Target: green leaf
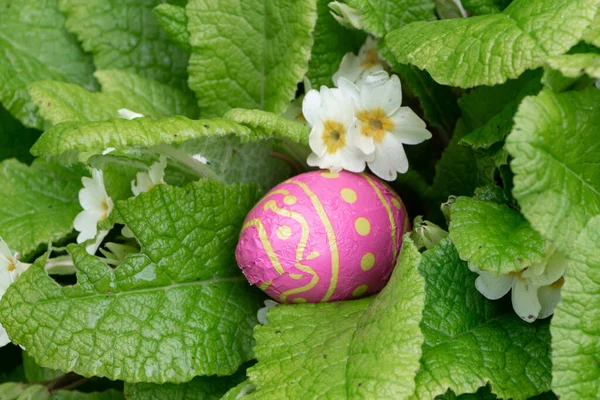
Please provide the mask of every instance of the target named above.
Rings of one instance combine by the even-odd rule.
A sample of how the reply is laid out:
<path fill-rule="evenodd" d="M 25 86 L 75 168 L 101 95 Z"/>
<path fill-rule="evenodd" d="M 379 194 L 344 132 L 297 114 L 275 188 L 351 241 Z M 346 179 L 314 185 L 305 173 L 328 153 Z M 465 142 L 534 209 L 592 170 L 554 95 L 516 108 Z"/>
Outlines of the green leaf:
<path fill-rule="evenodd" d="M 436 247 L 424 253 L 419 269 L 425 279 L 427 294 L 421 329 L 425 337 L 421 366 L 416 378 L 416 389 L 413 398 L 430 399 L 445 393 L 449 388 L 457 395 L 476 392 L 478 388 L 489 384 L 492 392 L 502 398 L 526 398 L 549 390 L 551 381 L 550 340 L 548 322 L 525 323 L 511 311 L 503 315 L 500 303 L 488 301 L 476 291 L 474 282 L 476 277 L 459 257 L 451 242 L 447 238 Z"/>
<path fill-rule="evenodd" d="M 399 63 L 409 63 L 428 71 L 438 83 L 467 88 L 476 86 L 497 84 L 518 76 L 526 70 L 542 66 L 549 57 L 562 54 L 577 43 L 594 18 L 600 0 L 559 0 L 548 2 L 541 0 L 515 0 L 501 13 L 473 17 L 473 18 L 414 23 L 391 32 L 386 37 L 386 44 L 393 51 Z M 559 29 L 562 26 L 569 26 L 568 30 Z"/>
<path fill-rule="evenodd" d="M 47 400 L 126 400 L 122 393 L 116 390 L 109 390 L 101 392 L 94 392 L 86 393 L 69 390 L 59 390 L 51 393 Z M 36 398 L 35 400 L 40 400 Z"/>
<path fill-rule="evenodd" d="M 11 249 L 26 257 L 36 250 L 39 245 L 62 239 L 72 232 L 74 218 L 81 210 L 78 199 L 78 192 L 82 187 L 81 178 L 85 171 L 80 168 L 65 168 L 53 162 L 45 162 L 37 159 L 30 167 L 15 160 L 6 160 L 0 164 L 0 230 L 0 235 L 8 244 Z"/>
<path fill-rule="evenodd" d="M 303 124 L 293 121 L 287 119 L 275 114 L 259 110 L 233 109 L 225 114 L 224 118 L 230 119 L 242 125 L 249 127 L 254 133 L 259 135 L 264 138 L 276 138 L 287 139 L 291 141 L 304 146 L 308 147 L 308 137 L 310 132 L 310 128 Z"/>
<path fill-rule="evenodd" d="M 192 118 L 196 117 L 198 112 L 194 97 L 190 93 L 181 91 L 175 88 L 129 72 L 115 70 L 98 71 L 94 74 L 103 87 L 102 93 L 90 92 L 78 85 L 53 81 L 42 81 L 34 83 L 29 86 L 29 92 L 44 119 L 49 121 L 53 124 L 69 121 L 104 121 L 119 118 L 118 110 L 124 108 L 156 118 L 175 115 L 185 115 Z"/>
<path fill-rule="evenodd" d="M 597 12 L 593 22 L 583 34 L 583 40 L 597 47 L 600 47 L 600 12 Z"/>
<path fill-rule="evenodd" d="M 594 79 L 600 79 L 600 54 L 568 54 L 570 55 L 565 55 L 553 57 L 548 60 L 548 65 L 552 68 L 561 72 L 565 76 L 571 78 L 579 78 L 585 74 Z"/>
<path fill-rule="evenodd" d="M 425 293 L 422 280 L 417 270 L 420 254 L 406 235 L 398 264 L 389 283 L 378 297 L 335 303 L 279 306 L 269 310 L 268 318 L 269 324 L 255 328 L 257 364 L 248 370 L 250 381 L 257 386 L 256 391 L 248 395 L 247 399 L 294 398 L 323 397 L 332 398 L 405 398 L 414 391 L 414 377 L 419 366 L 422 338 L 419 326 Z"/>
<path fill-rule="evenodd" d="M 597 106 L 600 101 L 600 92 L 595 87 L 585 91 L 556 94 L 543 90 L 538 96 L 525 98 L 515 118 L 515 127 L 507 139 L 507 149 L 514 158 L 510 166 L 515 174 L 513 194 L 520 204 L 522 212 L 536 230 L 545 238 L 552 241 L 562 252 L 569 256 L 569 249 L 579 234 L 593 216 L 600 214 L 600 170 L 597 166 L 600 143 L 597 139 L 597 128 L 600 124 L 600 110 Z"/>
<path fill-rule="evenodd" d="M 186 52 L 191 52 L 190 39 L 190 35 L 187 29 L 187 18 L 184 7 L 164 3 L 158 5 L 153 9 L 154 15 L 159 25 L 165 32 L 168 38 Z"/>
<path fill-rule="evenodd" d="M 461 0 L 464 8 L 476 15 L 494 14 L 500 12 L 510 4 L 512 0 Z"/>
<path fill-rule="evenodd" d="M 33 359 L 24 351 L 22 354 L 24 371 L 27 382 L 31 383 L 35 383 L 49 381 L 61 376 L 64 375 L 62 371 L 50 369 L 38 366 Z"/>
<path fill-rule="evenodd" d="M 434 8 L 435 10 L 434 0 L 349 0 L 346 2 L 352 7 L 360 11 L 361 18 L 365 31 L 377 37 L 382 37 L 387 33 L 404 25 L 417 21 L 431 20 L 435 19 Z"/>
<path fill-rule="evenodd" d="M 90 60 L 79 47 L 75 38 L 64 29 L 64 18 L 58 10 L 58 0 L 49 0 L 42 2 L 35 0 L 0 0 L 0 77 L 0 103 L 27 127 L 42 128 L 42 121 L 30 99 L 27 90 L 28 83 L 48 79 L 75 83 L 83 85 L 90 90 L 94 87 L 92 75 L 93 67 Z"/>
<path fill-rule="evenodd" d="M 124 393 L 128 400 L 218 400 L 233 387 L 245 379 L 245 368 L 242 368 L 233 375 L 224 377 L 197 377 L 188 382 L 179 384 L 166 383 L 161 385 L 146 383 L 139 383 L 135 384 L 125 383 Z"/>
<path fill-rule="evenodd" d="M 289 165 L 271 154 L 278 149 L 276 141 L 271 139 L 263 140 L 261 135 L 228 119 L 198 120 L 191 120 L 184 117 L 173 117 L 157 120 L 142 118 L 131 120 L 117 119 L 106 122 L 74 123 L 63 123 L 53 127 L 44 133 L 31 150 L 34 155 L 55 157 L 67 164 L 86 162 L 94 155 L 100 155 L 108 148 L 115 148 L 119 151 L 110 154 L 111 158 L 120 155 L 135 159 L 140 156 L 140 148 L 154 155 L 165 150 L 168 156 L 177 157 L 181 155 L 189 161 L 191 155 L 202 154 L 208 161 L 208 165 L 197 165 L 201 170 L 186 169 L 190 173 L 208 176 L 227 182 L 256 182 L 267 190 L 289 177 L 290 171 Z"/>
<path fill-rule="evenodd" d="M 448 136 L 453 132 L 457 119 L 460 114 L 456 97 L 450 87 L 441 85 L 434 81 L 428 73 L 410 65 L 397 64 L 393 68 L 399 75 L 403 84 L 403 88 L 415 96 L 419 98 L 421 107 L 423 110 L 425 118 L 429 124 L 440 128 L 444 130 Z"/>
<path fill-rule="evenodd" d="M 245 380 L 236 386 L 232 388 L 222 396 L 220 400 L 238 400 L 251 393 L 255 391 L 256 386 L 249 381 L 249 379 Z"/>
<path fill-rule="evenodd" d="M 344 55 L 349 52 L 357 52 L 366 39 L 366 35 L 360 31 L 347 29 L 340 25 L 331 14 L 331 9 L 327 6 L 332 0 L 317 0 L 317 22 L 313 32 L 314 42 L 309 63 L 309 69 L 307 75 L 313 88 L 318 88 L 323 85 L 328 86 L 332 86 L 332 76 L 337 70 Z"/>
<path fill-rule="evenodd" d="M 95 392 L 87 393 L 72 391 L 61 390 L 50 392 L 46 386 L 40 385 L 30 385 L 23 383 L 9 382 L 0 385 L 0 398 L 3 400 L 119 400 L 124 399 L 123 394 L 115 390 L 110 390 L 103 392 Z"/>
<path fill-rule="evenodd" d="M 42 257 L 9 288 L 0 303 L 0 320 L 14 343 L 22 344 L 39 365 L 78 373 L 84 376 L 100 376 L 132 382 L 185 382 L 197 375 L 231 375 L 242 363 L 251 359 L 253 343 L 252 332 L 261 298 L 248 284 L 235 262 L 234 251 L 243 219 L 262 194 L 256 186 L 239 184 L 226 186 L 207 179 L 181 188 L 159 185 L 149 192 L 116 204 L 117 221 L 128 226 L 141 244 L 142 253 L 129 256 L 119 267 L 113 269 L 94 256 L 87 254 L 82 245 L 68 245 L 77 269 L 77 285 L 60 287 L 45 273 L 44 266 L 46 257 Z"/>
<path fill-rule="evenodd" d="M 33 159 L 29 151 L 31 147 L 39 137 L 40 133 L 37 129 L 26 128 L 5 109 L 0 104 L 0 161 L 10 158 L 17 158 L 23 162 L 31 162 Z"/>
<path fill-rule="evenodd" d="M 519 271 L 541 260 L 546 255 L 546 243 L 538 233 L 532 229 L 530 225 L 519 212 L 507 206 L 491 202 L 464 197 L 459 197 L 452 207 L 451 221 L 449 229 L 450 237 L 462 260 L 474 264 L 477 268 L 497 274 L 506 274 Z"/>
<path fill-rule="evenodd" d="M 600 241 L 600 216 L 597 215 L 590 219 L 574 243 L 573 249 L 569 255 L 572 261 L 565 277 L 565 283 L 562 289 L 562 299 L 555 311 L 551 326 L 553 371 L 553 390 L 563 399 L 569 400 L 574 399 L 594 398 L 600 390 L 600 367 L 597 356 L 600 352 L 600 328 L 596 322 L 600 319 Z"/>
<path fill-rule="evenodd" d="M 157 0 L 59 0 L 61 11 L 65 14 L 67 29 L 77 35 L 86 51 L 92 53 L 95 65 L 99 69 L 120 69 L 136 73 L 144 77 L 157 80 L 184 89 L 187 76 L 186 71 L 188 55 L 176 45 L 169 42 L 155 20 L 152 9 L 160 2 Z"/>
<path fill-rule="evenodd" d="M 468 15 L 465 10 L 460 1 L 452 0 L 435 0 L 435 8 L 437 16 L 441 19 L 462 18 L 466 18 Z"/>
<path fill-rule="evenodd" d="M 189 69 L 190 76 L 189 85 L 197 94 L 202 115 L 209 117 L 221 116 L 230 109 L 237 107 L 270 111 L 280 115 L 295 96 L 296 86 L 308 70 L 308 62 L 313 41 L 312 33 L 317 19 L 316 0 L 287 0 L 274 3 L 263 0 L 249 0 L 242 2 L 231 0 L 216 2 L 209 0 L 190 0 L 186 8 L 192 51 Z M 235 30 L 227 29 L 235 26 Z"/>

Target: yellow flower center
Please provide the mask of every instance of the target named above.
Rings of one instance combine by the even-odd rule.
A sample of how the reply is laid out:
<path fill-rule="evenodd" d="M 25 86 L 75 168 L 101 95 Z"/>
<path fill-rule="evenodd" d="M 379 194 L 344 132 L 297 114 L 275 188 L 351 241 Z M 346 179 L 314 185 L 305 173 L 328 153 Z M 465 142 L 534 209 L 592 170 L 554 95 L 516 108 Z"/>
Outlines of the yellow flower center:
<path fill-rule="evenodd" d="M 324 128 L 322 138 L 326 146 L 328 154 L 334 154 L 340 149 L 345 147 L 346 137 L 346 130 L 345 126 L 341 123 L 329 120 L 324 122 Z"/>
<path fill-rule="evenodd" d="M 386 115 L 384 110 L 380 107 L 377 108 L 372 110 L 357 112 L 357 117 L 362 123 L 361 133 L 365 136 L 372 137 L 375 143 L 381 143 L 386 134 L 395 128 L 392 120 Z"/>
<path fill-rule="evenodd" d="M 549 286 L 554 289 L 559 289 L 563 287 L 565 280 L 563 276 Z"/>
<path fill-rule="evenodd" d="M 16 267 L 14 262 L 12 261 L 8 264 L 7 268 L 8 272 L 12 272 L 12 271 L 16 270 Z"/>
<path fill-rule="evenodd" d="M 103 199 L 101 203 L 101 205 L 104 211 L 104 213 L 101 218 L 100 221 L 104 221 L 108 216 L 109 212 L 109 207 L 107 202 L 106 199 Z"/>
<path fill-rule="evenodd" d="M 367 52 L 365 59 L 361 62 L 360 66 L 366 69 L 370 69 L 372 68 L 381 62 L 380 58 L 376 49 L 369 49 Z"/>

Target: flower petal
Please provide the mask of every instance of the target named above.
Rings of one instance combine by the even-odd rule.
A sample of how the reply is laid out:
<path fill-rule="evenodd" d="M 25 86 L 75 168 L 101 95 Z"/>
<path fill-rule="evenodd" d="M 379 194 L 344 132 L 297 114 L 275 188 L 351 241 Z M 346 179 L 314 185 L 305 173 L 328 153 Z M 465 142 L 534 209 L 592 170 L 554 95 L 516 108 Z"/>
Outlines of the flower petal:
<path fill-rule="evenodd" d="M 500 299 L 510 291 L 514 278 L 513 276 L 505 275 L 498 275 L 485 271 L 480 271 L 480 276 L 476 279 L 475 284 L 476 289 L 484 296 L 488 299 L 493 300 Z"/>
<path fill-rule="evenodd" d="M 532 322 L 536 320 L 541 310 L 541 306 L 538 297 L 538 286 L 533 285 L 526 279 L 515 278 L 513 283 L 512 292 L 512 304 L 514 311 L 518 314 L 520 318 L 527 322 Z"/>
<path fill-rule="evenodd" d="M 541 310 L 538 317 L 541 319 L 546 318 L 553 314 L 554 310 L 560 301 L 561 299 L 561 289 L 552 285 L 547 285 L 549 286 L 544 286 L 538 289 L 538 298 L 541 305 Z"/>
<path fill-rule="evenodd" d="M 338 172 L 343 169 L 342 162 L 340 154 L 342 152 L 338 151 L 337 153 L 333 154 L 325 153 L 322 157 L 318 157 L 316 154 L 312 153 L 309 156 L 306 163 L 310 166 L 316 166 L 322 169 L 328 169 L 334 172 Z"/>
<path fill-rule="evenodd" d="M 397 172 L 404 173 L 408 170 L 408 161 L 402 145 L 399 141 L 395 139 L 393 135 L 387 134 L 381 143 L 376 145 L 374 155 L 374 159 L 368 163 L 369 167 L 373 173 L 382 179 L 390 181 L 396 180 Z"/>
<path fill-rule="evenodd" d="M 313 90 L 308 91 L 304 97 L 302 104 L 302 112 L 307 122 L 312 126 L 316 124 L 320 119 L 320 115 L 319 111 L 322 104 L 321 97 L 320 93 L 316 90 L 312 89 Z"/>
<path fill-rule="evenodd" d="M 360 91 L 358 87 L 352 82 L 347 79 L 342 77 L 338 81 L 338 86 L 341 94 L 345 97 L 351 99 L 355 108 L 359 106 L 360 102 Z"/>
<path fill-rule="evenodd" d="M 397 111 L 401 106 L 402 98 L 401 84 L 398 76 L 392 74 L 392 77 L 386 80 L 382 78 L 370 84 L 368 78 L 361 87 L 361 105 L 366 110 L 373 110 L 378 108 L 382 108 L 386 115 L 391 115 Z"/>
<path fill-rule="evenodd" d="M 357 119 L 352 125 L 349 130 L 348 135 L 348 140 L 356 147 L 366 155 L 373 155 L 375 150 L 375 145 L 372 137 L 361 134 L 361 129 L 362 123 Z M 374 157 L 374 156 L 372 157 L 368 157 L 371 161 Z"/>
<path fill-rule="evenodd" d="M 391 116 L 394 126 L 392 132 L 396 138 L 405 144 L 413 145 L 421 143 L 426 140 L 430 139 L 432 135 L 426 128 L 425 122 L 419 117 L 408 107 L 402 107 L 393 114 Z"/>
<path fill-rule="evenodd" d="M 560 277 L 564 275 L 567 265 L 568 261 L 562 254 L 557 251 L 555 251 L 552 255 L 547 261 L 544 271 L 539 275 L 531 278 L 529 281 L 538 286 L 542 286 L 549 285 L 557 281 Z"/>
<path fill-rule="evenodd" d="M 97 229 L 97 223 L 103 215 L 97 212 L 91 211 L 82 211 L 76 216 L 73 224 L 75 229 L 80 232 L 77 238 L 77 243 L 81 243 L 86 241 L 95 237 Z"/>
<path fill-rule="evenodd" d="M 364 171 L 366 167 L 365 154 L 356 148 L 348 146 L 339 152 L 341 157 L 341 162 L 343 169 L 347 170 L 352 172 L 359 173 Z"/>
<path fill-rule="evenodd" d="M 359 77 L 363 71 L 363 69 L 360 64 L 361 62 L 360 58 L 350 52 L 345 54 L 340 63 L 338 70 L 334 74 L 332 78 L 335 86 L 338 86 L 339 80 L 342 77 L 347 79 L 352 82 L 356 82 Z"/>
<path fill-rule="evenodd" d="M 314 153 L 320 157 L 324 156 L 327 150 L 325 142 L 323 140 L 322 136 L 324 128 L 320 120 L 313 127 L 309 135 L 309 144 L 311 149 Z"/>

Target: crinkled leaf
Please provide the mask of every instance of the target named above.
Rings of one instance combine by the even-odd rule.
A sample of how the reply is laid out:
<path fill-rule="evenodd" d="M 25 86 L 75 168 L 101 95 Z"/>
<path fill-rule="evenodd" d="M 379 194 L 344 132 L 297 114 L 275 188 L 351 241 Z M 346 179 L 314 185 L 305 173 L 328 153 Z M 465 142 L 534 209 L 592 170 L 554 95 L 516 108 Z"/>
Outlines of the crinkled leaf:
<path fill-rule="evenodd" d="M 568 256 L 570 247 L 591 217 L 600 214 L 600 172 L 598 155 L 600 151 L 597 130 L 600 125 L 600 91 L 594 88 L 585 91 L 556 94 L 549 91 L 542 91 L 538 96 L 525 98 L 515 118 L 515 127 L 507 139 L 507 148 L 514 158 L 510 166 L 515 174 L 513 194 L 520 204 L 522 212 L 535 229 L 554 244 Z"/>
<path fill-rule="evenodd" d="M 114 70 L 98 71 L 94 74 L 100 82 L 103 88 L 102 92 L 90 92 L 78 85 L 53 81 L 42 81 L 34 83 L 29 86 L 29 91 L 34 103 L 38 106 L 41 116 L 53 124 L 69 121 L 104 121 L 119 118 L 118 109 L 126 108 L 139 113 L 157 118 L 175 115 L 185 115 L 192 118 L 197 116 L 198 112 L 194 97 L 190 93 L 181 91 L 175 88 L 129 72 Z"/>
<path fill-rule="evenodd" d="M 26 86 L 35 81 L 48 79 L 75 83 L 83 85 L 89 89 L 93 88 L 92 66 L 91 61 L 79 47 L 75 38 L 64 29 L 64 18 L 58 9 L 58 0 L 49 0 L 41 2 L 37 0 L 0 0 L 0 67 L 0 103 L 27 127 L 42 128 L 42 121 L 29 97 Z"/>
<path fill-rule="evenodd" d="M 269 189 L 289 176 L 290 168 L 286 163 L 270 154 L 276 151 L 276 142 L 271 139 L 263 140 L 260 134 L 230 120 L 224 119 L 202 120 L 191 120 L 184 117 L 173 117 L 157 120 L 143 118 L 132 120 L 118 119 L 106 122 L 74 123 L 63 123 L 55 126 L 44 133 L 32 149 L 33 155 L 57 157 L 64 163 L 86 162 L 94 155 L 100 155 L 108 148 L 115 148 L 120 151 L 111 154 L 119 154 L 134 158 L 138 157 L 141 149 L 152 153 L 161 152 L 160 145 L 167 145 L 191 155 L 200 154 L 208 160 L 207 170 L 213 178 L 227 181 L 256 182 Z"/>
<path fill-rule="evenodd" d="M 249 127 L 254 133 L 266 138 L 276 138 L 287 139 L 300 145 L 308 146 L 308 137 L 311 129 L 306 125 L 295 122 L 282 117 L 275 114 L 259 110 L 234 109 L 225 114 L 225 118 L 230 119 L 242 125 Z"/>
<path fill-rule="evenodd" d="M 416 390 L 413 397 L 419 399 L 431 399 L 451 389 L 457 395 L 476 392 L 478 388 L 489 384 L 492 392 L 502 398 L 526 398 L 549 390 L 551 381 L 550 338 L 547 320 L 529 324 L 524 322 L 511 311 L 503 315 L 501 305 L 497 302 L 490 302 L 477 292 L 474 283 L 476 276 L 459 257 L 449 240 L 445 239 L 436 247 L 424 253 L 419 270 L 425 279 L 427 294 L 421 329 L 425 337 L 421 366 L 416 378 Z"/>
<path fill-rule="evenodd" d="M 39 137 L 40 133 L 37 129 L 26 128 L 5 109 L 0 105 L 0 161 L 10 158 L 17 158 L 23 162 L 31 162 L 33 158 L 29 151 L 31 147 Z"/>
<path fill-rule="evenodd" d="M 315 28 L 313 32 L 314 42 L 309 63 L 309 68 L 307 75 L 313 88 L 318 88 L 322 85 L 328 86 L 332 86 L 332 76 L 336 72 L 343 57 L 347 52 L 352 52 L 356 53 L 365 40 L 366 36 L 360 31 L 347 29 L 337 22 L 331 14 L 331 9 L 327 6 L 332 0 L 317 0 L 317 10 L 318 16 Z"/>
<path fill-rule="evenodd" d="M 463 7 L 475 15 L 493 14 L 501 12 L 505 8 L 511 3 L 511 0 L 461 0 Z"/>
<path fill-rule="evenodd" d="M 92 53 L 95 65 L 99 69 L 120 69 L 136 73 L 144 77 L 157 80 L 184 89 L 187 77 L 186 70 L 188 55 L 176 45 L 168 41 L 164 32 L 160 28 L 153 15 L 153 8 L 161 2 L 157 0 L 59 0 L 61 11 L 66 15 L 66 25 L 69 30 L 77 35 L 86 51 Z"/>
<path fill-rule="evenodd" d="M 423 110 L 425 119 L 429 124 L 443 129 L 448 135 L 453 132 L 457 119 L 460 114 L 456 97 L 450 87 L 441 85 L 434 81 L 428 73 L 410 65 L 396 64 L 393 69 L 399 74 L 403 85 L 403 89 L 419 98 L 421 106 Z"/>
<path fill-rule="evenodd" d="M 186 8 L 192 51 L 189 70 L 190 76 L 189 85 L 197 94 L 202 115 L 209 117 L 221 116 L 230 109 L 238 107 L 271 111 L 278 114 L 284 111 L 294 97 L 297 83 L 301 81 L 308 69 L 308 62 L 313 41 L 312 32 L 316 22 L 316 0 L 283 0 L 276 3 L 263 0 L 248 0 L 241 2 L 234 0 L 190 0 Z"/>
<path fill-rule="evenodd" d="M 570 55 L 565 55 L 553 57 L 548 60 L 548 64 L 550 67 L 559 71 L 566 77 L 571 78 L 579 78 L 585 74 L 594 79 L 600 79 L 600 54 L 568 54 Z"/>
<path fill-rule="evenodd" d="M 391 32 L 386 36 L 386 44 L 393 52 L 399 62 L 413 64 L 422 69 L 426 69 L 437 82 L 466 88 L 481 85 L 491 85 L 504 82 L 508 79 L 517 77 L 526 70 L 542 66 L 549 57 L 562 54 L 577 43 L 594 18 L 600 0 L 557 0 L 550 2 L 542 0 L 515 0 L 501 13 L 480 16 L 464 19 L 456 19 L 431 22 L 417 22 Z M 561 29 L 567 25 L 570 29 Z"/>
<path fill-rule="evenodd" d="M 247 370 L 250 381 L 257 386 L 257 390 L 247 396 L 248 399 L 295 398 L 319 397 L 332 398 L 405 398 L 414 391 L 414 377 L 418 368 L 421 351 L 422 337 L 419 326 L 425 293 L 422 279 L 417 270 L 420 254 L 409 239 L 405 237 L 399 263 L 389 283 L 377 297 L 354 301 L 320 304 L 279 306 L 268 311 L 268 324 L 255 328 L 257 365 Z"/>
<path fill-rule="evenodd" d="M 29 356 L 25 351 L 22 353 L 24 372 L 27 382 L 32 383 L 36 383 L 41 382 L 50 381 L 64 374 L 62 371 L 47 368 L 37 365 L 31 356 Z"/>
<path fill-rule="evenodd" d="M 115 390 L 110 390 L 103 392 L 96 392 L 86 393 L 75 391 L 59 390 L 50 392 L 46 386 L 42 385 L 29 385 L 24 383 L 8 382 L 0 385 L 0 398 L 4 400 L 119 400 L 124 399 L 123 394 Z"/>
<path fill-rule="evenodd" d="M 78 192 L 82 187 L 81 178 L 85 171 L 80 168 L 66 168 L 55 163 L 36 160 L 30 167 L 15 160 L 6 160 L 0 164 L 0 231 L 0 235 L 8 244 L 11 249 L 17 251 L 23 256 L 27 257 L 41 245 L 53 241 L 58 241 L 71 233 L 75 216 L 81 211 L 78 199 Z"/>
<path fill-rule="evenodd" d="M 453 205 L 449 230 L 450 237 L 460 256 L 464 260 L 483 270 L 498 274 L 506 274 L 519 271 L 539 261 L 544 257 L 546 250 L 546 243 L 519 212 L 505 205 L 460 196 Z"/>
<path fill-rule="evenodd" d="M 600 12 L 598 12 L 595 17 L 592 23 L 584 33 L 583 40 L 597 47 L 600 47 Z"/>
<path fill-rule="evenodd" d="M 87 393 L 69 390 L 59 390 L 51 393 L 47 400 L 126 400 L 122 392 L 115 390 L 109 390 L 101 392 L 93 392 Z M 34 400 L 42 400 L 37 398 Z"/>
<path fill-rule="evenodd" d="M 404 25 L 417 21 L 431 20 L 435 19 L 435 5 L 433 0 L 348 0 L 347 3 L 354 8 L 360 11 L 361 19 L 365 31 L 377 37 L 382 37 L 387 33 Z"/>
<path fill-rule="evenodd" d="M 186 17 L 185 7 L 168 4 L 160 4 L 154 8 L 154 15 L 159 25 L 165 32 L 170 40 L 178 45 L 182 49 L 188 52 L 191 50 L 190 41 L 190 35 L 187 29 L 187 15 Z"/>
<path fill-rule="evenodd" d="M 553 390 L 565 400 L 593 398 L 600 392 L 600 365 L 597 358 L 600 353 L 600 327 L 597 322 L 600 318 L 600 216 L 595 215 L 587 224 L 576 240 L 573 249 L 569 255 L 572 261 L 565 277 L 565 283 L 562 289 L 562 299 L 555 311 L 551 327 L 552 338 Z"/>
<path fill-rule="evenodd" d="M 236 386 L 232 388 L 222 396 L 220 400 L 238 400 L 251 393 L 257 389 L 255 385 L 251 383 L 249 379 L 245 380 Z"/>
<path fill-rule="evenodd" d="M 188 382 L 179 384 L 167 383 L 161 385 L 148 383 L 141 383 L 133 384 L 125 383 L 124 393 L 128 400 L 218 400 L 233 387 L 245 379 L 245 368 L 241 368 L 234 375 L 222 377 L 197 377 Z"/>
<path fill-rule="evenodd" d="M 141 244 L 142 252 L 128 257 L 119 267 L 113 269 L 78 245 L 68 245 L 77 269 L 77 285 L 60 287 L 45 273 L 43 256 L 11 286 L 1 300 L 0 318 L 12 341 L 25 347 L 38 364 L 87 376 L 101 376 L 133 382 L 185 382 L 197 375 L 232 374 L 244 362 L 252 358 L 252 330 L 261 298 L 247 283 L 235 262 L 234 251 L 244 217 L 261 195 L 256 186 L 238 184 L 226 186 L 207 179 L 182 188 L 160 185 L 149 192 L 116 204 L 117 221 L 127 225 Z"/>

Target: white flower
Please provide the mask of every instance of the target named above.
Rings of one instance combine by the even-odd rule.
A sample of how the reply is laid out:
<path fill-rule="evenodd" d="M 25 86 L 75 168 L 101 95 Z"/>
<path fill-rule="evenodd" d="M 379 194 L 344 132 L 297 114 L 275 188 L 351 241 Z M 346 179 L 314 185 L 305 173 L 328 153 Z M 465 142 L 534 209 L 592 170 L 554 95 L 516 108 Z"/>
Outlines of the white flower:
<path fill-rule="evenodd" d="M 320 91 L 312 90 L 307 93 L 303 102 L 303 114 L 312 128 L 309 137 L 309 143 L 313 152 L 307 159 L 308 165 L 336 171 L 343 169 L 354 172 L 362 172 L 365 168 L 366 156 L 355 145 L 350 129 L 355 120 L 354 107 L 351 99 L 344 95 L 341 90 L 336 88 L 332 89 L 322 86 Z"/>
<path fill-rule="evenodd" d="M 567 266 L 567 261 L 559 252 L 555 251 L 543 260 L 517 273 L 512 273 L 504 275 L 499 275 L 480 270 L 469 263 L 470 270 L 479 274 L 475 282 L 476 289 L 487 298 L 493 300 L 501 298 L 512 289 L 512 303 L 514 311 L 525 321 L 532 322 L 539 318 L 543 319 L 551 315 L 560 300 L 560 290 L 564 282 L 563 275 Z"/>
<path fill-rule="evenodd" d="M 363 25 L 360 19 L 361 15 L 360 15 L 359 11 L 343 3 L 336 1 L 334 1 L 328 4 L 328 6 L 332 11 L 330 12 L 333 17 L 343 26 L 350 29 L 363 29 Z"/>
<path fill-rule="evenodd" d="M 161 155 L 158 161 L 152 164 L 148 169 L 148 171 L 140 172 L 136 173 L 136 180 L 131 181 L 131 188 L 134 195 L 137 196 L 141 193 L 150 191 L 155 186 L 159 184 L 164 184 L 165 169 L 167 164 L 167 160 L 165 156 Z"/>
<path fill-rule="evenodd" d="M 125 108 L 122 108 L 118 110 L 118 112 L 119 118 L 128 119 L 126 120 L 131 120 L 144 117 L 144 115 L 130 110 Z"/>
<path fill-rule="evenodd" d="M 11 251 L 5 241 L 0 237 L 0 300 L 8 288 L 29 266 L 28 264 L 22 264 L 18 259 L 18 254 Z M 11 342 L 7 334 L 0 323 L 0 348 Z"/>
<path fill-rule="evenodd" d="M 271 308 L 275 307 L 279 305 L 279 303 L 272 300 L 266 300 L 264 301 L 265 307 L 260 308 L 257 313 L 257 318 L 260 324 L 264 325 L 268 323 L 267 316 L 267 314 Z"/>
<path fill-rule="evenodd" d="M 373 154 L 372 160 L 368 162 L 371 171 L 381 178 L 390 181 L 396 180 L 397 172 L 404 173 L 408 170 L 408 161 L 402 144 L 416 145 L 428 139 L 433 135 L 426 129 L 426 123 L 408 107 L 401 107 L 402 97 L 401 84 L 399 79 L 395 74 L 390 78 L 384 70 L 370 75 L 357 86 L 342 78 L 338 81 L 341 90 L 353 98 L 356 110 L 356 120 L 350 130 L 357 147 L 366 154 Z"/>
<path fill-rule="evenodd" d="M 303 95 L 292 101 L 286 111 L 281 116 L 289 120 L 304 124 L 306 125 L 307 123 L 302 111 L 302 106 L 303 100 L 305 96 Z M 313 89 L 309 79 L 305 76 L 303 79 L 304 90 L 306 94 Z"/>
<path fill-rule="evenodd" d="M 368 37 L 366 41 L 361 48 L 358 54 L 358 56 L 352 53 L 347 53 L 343 58 L 338 69 L 332 78 L 335 86 L 339 86 L 338 82 L 340 78 L 344 78 L 354 83 L 358 82 L 369 74 L 379 71 L 384 70 L 384 63 L 377 50 L 377 42 L 373 37 Z"/>
<path fill-rule="evenodd" d="M 77 236 L 77 243 L 81 243 L 96 237 L 97 229 L 97 223 L 105 220 L 111 212 L 113 208 L 113 201 L 108 195 L 105 188 L 103 178 L 103 174 L 102 170 L 92 169 L 92 178 L 86 177 L 82 178 L 83 187 L 79 192 L 79 200 L 83 210 L 76 217 L 74 221 L 74 228 L 81 233 Z"/>

